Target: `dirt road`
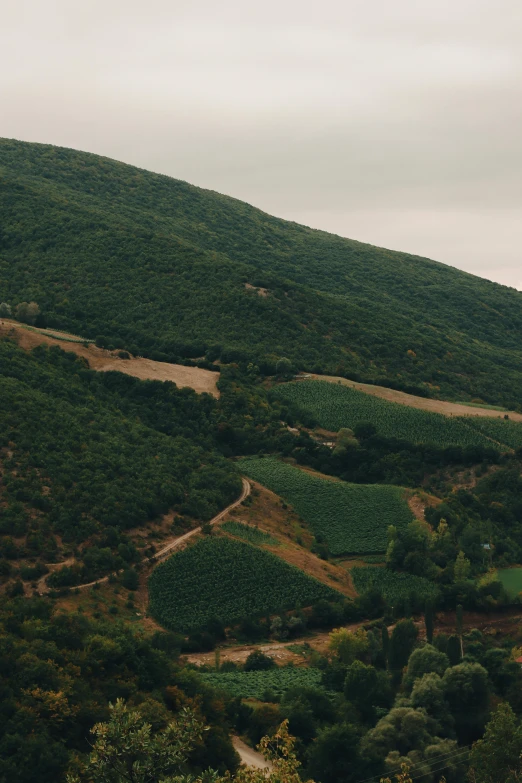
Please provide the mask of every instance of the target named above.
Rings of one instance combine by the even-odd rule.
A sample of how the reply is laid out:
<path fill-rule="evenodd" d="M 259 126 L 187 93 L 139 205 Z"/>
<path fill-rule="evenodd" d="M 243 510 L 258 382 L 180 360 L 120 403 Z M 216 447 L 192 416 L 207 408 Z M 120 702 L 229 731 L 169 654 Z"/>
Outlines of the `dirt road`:
<path fill-rule="evenodd" d="M 159 551 L 151 557 L 141 561 L 141 565 L 150 564 L 156 564 L 167 556 L 172 551 L 180 547 L 189 539 L 201 531 L 201 525 L 180 536 L 176 537 L 170 541 Z M 242 491 L 240 497 L 213 518 L 208 524 L 213 525 L 218 523 L 234 508 L 241 504 L 251 492 L 251 484 L 244 478 L 242 478 Z M 90 582 L 75 586 L 75 589 L 85 589 L 108 581 L 109 575 Z M 40 595 L 48 592 L 50 588 L 44 583 L 47 575 L 38 580 L 37 589 Z M 71 565 L 70 559 L 66 564 Z M 66 565 L 64 563 L 59 565 Z"/>
<path fill-rule="evenodd" d="M 258 752 L 254 750 L 243 742 L 239 737 L 235 736 L 232 739 L 234 748 L 241 758 L 241 762 L 247 766 L 257 769 L 264 770 L 272 770 L 272 764 L 264 759 L 264 757 Z"/>
<path fill-rule="evenodd" d="M 509 411 L 501 411 L 493 409 L 469 406 L 464 403 L 456 403 L 435 399 L 420 397 L 384 387 L 356 382 L 340 377 L 309 374 L 306 379 L 325 381 L 342 384 L 388 401 L 431 412 L 439 413 L 448 416 L 473 416 L 502 418 L 506 415 L 509 415 L 510 420 L 522 422 L 522 414 Z"/>

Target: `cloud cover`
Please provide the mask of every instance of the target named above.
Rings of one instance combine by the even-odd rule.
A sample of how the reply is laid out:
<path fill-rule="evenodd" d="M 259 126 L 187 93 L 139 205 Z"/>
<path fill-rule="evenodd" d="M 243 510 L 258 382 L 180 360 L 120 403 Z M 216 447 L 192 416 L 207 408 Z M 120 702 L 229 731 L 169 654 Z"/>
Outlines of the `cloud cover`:
<path fill-rule="evenodd" d="M 106 155 L 235 196 L 274 214 L 364 241 L 426 256 L 522 289 L 522 6 L 518 0 L 440 0 L 436 4 L 415 0 L 322 0 L 266 0 L 261 4 L 208 0 L 91 0 L 81 6 L 64 0 L 8 0 L 0 29 L 0 135 L 67 146 Z"/>

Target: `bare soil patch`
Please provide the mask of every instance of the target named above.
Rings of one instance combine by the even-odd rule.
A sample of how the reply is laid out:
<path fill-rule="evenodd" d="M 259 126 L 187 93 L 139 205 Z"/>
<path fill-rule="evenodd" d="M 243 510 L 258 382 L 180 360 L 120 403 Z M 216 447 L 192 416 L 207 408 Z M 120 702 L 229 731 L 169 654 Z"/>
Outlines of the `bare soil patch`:
<path fill-rule="evenodd" d="M 423 492 L 412 492 L 407 499 L 408 505 L 417 520 L 425 522 L 425 517 L 424 512 L 427 507 L 434 507 L 440 504 L 442 501 L 441 499 Z"/>
<path fill-rule="evenodd" d="M 73 352 L 87 360 L 90 368 L 99 371 L 118 371 L 145 380 L 171 381 L 180 387 L 190 387 L 198 393 L 207 393 L 217 398 L 219 394 L 217 387 L 219 373 L 196 367 L 190 367 L 142 358 L 119 359 L 118 353 L 99 348 L 92 344 L 86 345 L 76 342 L 64 342 L 64 340 L 78 340 L 77 336 L 51 330 L 32 331 L 11 320 L 1 320 L 0 325 L 0 336 L 9 336 L 15 339 L 22 348 L 29 350 L 41 344 L 56 345 L 64 350 Z M 55 334 L 62 338 L 58 340 Z"/>
<path fill-rule="evenodd" d="M 305 377 L 310 379 L 342 384 L 388 401 L 431 412 L 439 413 L 448 416 L 474 416 L 503 418 L 507 414 L 511 420 L 522 422 L 522 414 L 514 412 L 503 412 L 492 409 L 470 406 L 463 403 L 455 403 L 446 401 L 420 397 L 384 387 L 356 382 L 340 377 L 310 374 Z"/>
<path fill-rule="evenodd" d="M 285 502 L 275 494 L 256 482 L 249 480 L 253 488 L 251 504 L 235 508 L 222 519 L 223 523 L 228 519 L 259 527 L 280 542 L 279 546 L 264 545 L 264 548 L 330 587 L 348 596 L 355 596 L 356 592 L 349 573 L 335 564 L 321 559 L 309 550 L 314 540 L 311 532 L 290 507 L 283 508 Z"/>

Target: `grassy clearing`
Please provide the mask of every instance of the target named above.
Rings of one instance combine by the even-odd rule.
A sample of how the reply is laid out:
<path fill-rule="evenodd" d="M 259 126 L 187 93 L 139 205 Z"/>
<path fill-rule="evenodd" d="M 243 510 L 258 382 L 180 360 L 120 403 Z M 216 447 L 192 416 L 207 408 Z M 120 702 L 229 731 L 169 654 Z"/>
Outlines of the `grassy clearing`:
<path fill-rule="evenodd" d="M 193 546 L 174 555 L 154 570 L 149 580 L 150 612 L 162 625 L 173 630 L 188 631 L 200 628 L 213 617 L 219 617 L 227 626 L 244 618 L 274 613 L 293 608 L 298 605 L 308 606 L 321 599 L 341 599 L 340 594 L 270 553 L 233 539 L 208 537 Z"/>
<path fill-rule="evenodd" d="M 405 439 L 414 443 L 431 443 L 440 447 L 455 446 L 493 445 L 478 428 L 469 426 L 471 422 L 466 418 L 453 418 L 388 401 L 340 384 L 335 384 L 324 381 L 309 380 L 282 384 L 274 389 L 274 393 L 284 399 L 292 402 L 312 414 L 321 426 L 332 431 L 337 431 L 343 427 L 352 428 L 362 422 L 372 422 L 376 427 L 379 434 L 386 437 Z"/>
<path fill-rule="evenodd" d="M 310 526 L 316 536 L 321 534 L 327 542 L 332 555 L 377 553 L 385 551 L 387 543 L 387 530 L 390 524 L 402 528 L 412 520 L 413 516 L 404 498 L 404 491 L 399 487 L 379 485 L 360 485 L 320 478 L 273 458 L 255 459 L 242 459 L 237 464 L 241 471 L 279 495 L 290 504 Z"/>
<path fill-rule="evenodd" d="M 414 592 L 416 598 L 426 599 L 434 597 L 438 594 L 437 587 L 427 579 L 410 574 L 394 572 L 382 567 L 355 567 L 351 569 L 351 574 L 355 588 L 361 594 L 372 588 L 376 588 L 380 590 L 387 601 L 391 603 L 395 601 L 407 598 Z"/>
<path fill-rule="evenodd" d="M 221 527 L 222 530 L 253 545 L 269 545 L 276 546 L 280 544 L 278 540 L 256 527 L 239 522 L 233 521 L 225 522 Z"/>
<path fill-rule="evenodd" d="M 513 568 L 507 568 L 498 570 L 498 577 L 506 590 L 511 597 L 517 596 L 522 590 L 522 567 L 515 567 Z"/>
<path fill-rule="evenodd" d="M 263 699 L 264 695 L 268 690 L 280 696 L 292 687 L 320 687 L 321 677 L 321 672 L 315 669 L 300 667 L 286 667 L 267 671 L 237 672 L 222 672 L 202 673 L 201 676 L 206 682 L 214 687 L 222 689 L 234 697 Z"/>

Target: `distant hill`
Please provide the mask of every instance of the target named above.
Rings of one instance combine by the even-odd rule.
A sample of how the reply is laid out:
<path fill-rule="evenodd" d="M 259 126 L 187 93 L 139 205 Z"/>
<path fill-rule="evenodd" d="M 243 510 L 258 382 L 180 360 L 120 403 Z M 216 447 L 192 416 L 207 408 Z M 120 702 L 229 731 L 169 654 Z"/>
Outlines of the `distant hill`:
<path fill-rule="evenodd" d="M 269 372 L 279 357 L 288 356 L 298 368 L 369 380 L 386 379 L 429 387 L 435 396 L 482 400 L 514 408 L 522 405 L 522 294 L 432 261 L 370 246 L 274 218 L 240 201 L 91 154 L 4 139 L 0 141 L 0 301 L 37 300 L 47 324 L 93 337 L 106 336 L 112 345 L 160 359 L 199 358 L 253 361 Z"/>

